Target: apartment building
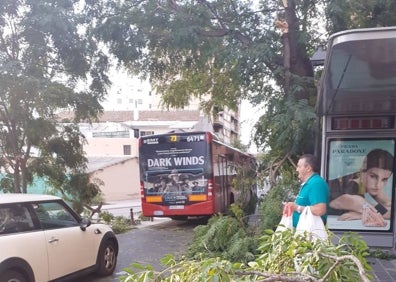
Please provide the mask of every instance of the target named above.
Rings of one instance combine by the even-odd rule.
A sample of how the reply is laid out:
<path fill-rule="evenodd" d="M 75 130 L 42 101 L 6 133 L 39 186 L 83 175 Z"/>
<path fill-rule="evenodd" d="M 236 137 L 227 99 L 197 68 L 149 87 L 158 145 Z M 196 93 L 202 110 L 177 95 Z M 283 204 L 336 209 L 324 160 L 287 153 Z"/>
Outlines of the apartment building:
<path fill-rule="evenodd" d="M 113 84 L 109 91 L 109 95 L 102 105 L 106 113 L 101 119 L 105 121 L 106 117 L 110 117 L 109 112 L 114 112 L 118 115 L 122 110 L 133 114 L 133 120 L 131 115 L 129 121 L 134 121 L 136 125 L 144 128 L 143 133 L 147 132 L 154 131 L 154 134 L 161 133 L 154 130 L 150 130 L 151 125 L 148 121 L 167 121 L 169 116 L 171 121 L 177 120 L 176 116 L 182 116 L 193 111 L 200 111 L 200 100 L 191 97 L 189 105 L 181 109 L 177 109 L 168 110 L 164 109 L 161 103 L 161 97 L 153 91 L 148 81 L 135 77 L 131 77 L 126 71 L 118 70 L 113 76 Z M 233 111 L 227 108 L 221 109 L 214 109 L 210 115 L 204 115 L 201 111 L 199 117 L 205 117 L 211 125 L 205 129 L 213 132 L 224 142 L 231 145 L 234 140 L 239 139 L 240 131 L 240 106 L 237 111 Z M 168 131 L 175 130 L 178 126 L 172 123 L 172 127 Z M 187 130 L 184 127 L 179 129 Z M 182 111 L 187 111 L 184 115 Z M 198 118 L 196 121 L 199 122 Z"/>

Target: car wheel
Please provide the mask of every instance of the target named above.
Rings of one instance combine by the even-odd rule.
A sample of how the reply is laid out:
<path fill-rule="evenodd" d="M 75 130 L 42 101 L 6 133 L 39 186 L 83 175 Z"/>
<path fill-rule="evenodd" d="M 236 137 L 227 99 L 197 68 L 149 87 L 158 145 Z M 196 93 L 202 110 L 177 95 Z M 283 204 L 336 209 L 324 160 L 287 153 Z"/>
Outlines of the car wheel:
<path fill-rule="evenodd" d="M 28 281 L 25 276 L 21 273 L 17 271 L 13 270 L 6 270 L 0 277 L 0 282 L 28 282 Z"/>
<path fill-rule="evenodd" d="M 101 276 L 106 276 L 111 275 L 114 271 L 116 266 L 117 260 L 117 252 L 116 247 L 114 242 L 110 240 L 107 240 L 102 246 L 99 252 L 98 259 L 98 267 L 97 274 Z"/>

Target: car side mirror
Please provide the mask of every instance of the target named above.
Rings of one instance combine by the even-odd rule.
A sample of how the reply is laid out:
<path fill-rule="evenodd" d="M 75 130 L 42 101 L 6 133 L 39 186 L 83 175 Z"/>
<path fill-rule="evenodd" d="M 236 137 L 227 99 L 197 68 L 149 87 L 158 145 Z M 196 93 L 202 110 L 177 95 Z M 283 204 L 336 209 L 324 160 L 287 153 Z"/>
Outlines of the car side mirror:
<path fill-rule="evenodd" d="M 85 231 L 87 227 L 89 227 L 91 224 L 91 222 L 89 218 L 82 218 L 81 222 L 80 223 L 80 229 L 83 231 Z"/>

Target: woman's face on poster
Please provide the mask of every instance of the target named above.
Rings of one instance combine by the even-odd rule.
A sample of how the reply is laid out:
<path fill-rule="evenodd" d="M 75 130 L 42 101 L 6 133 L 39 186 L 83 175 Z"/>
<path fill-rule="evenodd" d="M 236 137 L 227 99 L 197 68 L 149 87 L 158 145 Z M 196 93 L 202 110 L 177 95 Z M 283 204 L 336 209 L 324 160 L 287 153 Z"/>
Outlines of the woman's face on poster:
<path fill-rule="evenodd" d="M 382 193 L 384 188 L 392 174 L 392 172 L 388 170 L 379 168 L 369 168 L 363 175 L 363 177 L 362 182 L 366 189 L 366 192 L 373 196 L 377 196 L 381 191 Z"/>

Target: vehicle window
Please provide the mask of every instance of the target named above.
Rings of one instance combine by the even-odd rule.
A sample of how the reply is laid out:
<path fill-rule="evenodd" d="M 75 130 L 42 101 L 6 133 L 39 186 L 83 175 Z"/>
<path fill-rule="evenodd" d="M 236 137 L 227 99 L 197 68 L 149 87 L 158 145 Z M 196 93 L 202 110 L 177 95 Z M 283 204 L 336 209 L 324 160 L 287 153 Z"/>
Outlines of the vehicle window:
<path fill-rule="evenodd" d="M 42 228 L 47 229 L 52 229 L 68 227 L 75 226 L 79 226 L 79 222 L 77 220 L 62 204 L 55 202 L 49 202 L 47 203 L 37 203 L 34 205 L 34 209 L 41 224 Z"/>
<path fill-rule="evenodd" d="M 19 204 L 13 204 L 15 205 L 0 206 L 0 234 L 6 234 L 20 232 L 28 231 L 34 229 L 34 225 L 30 213 L 26 207 Z"/>

